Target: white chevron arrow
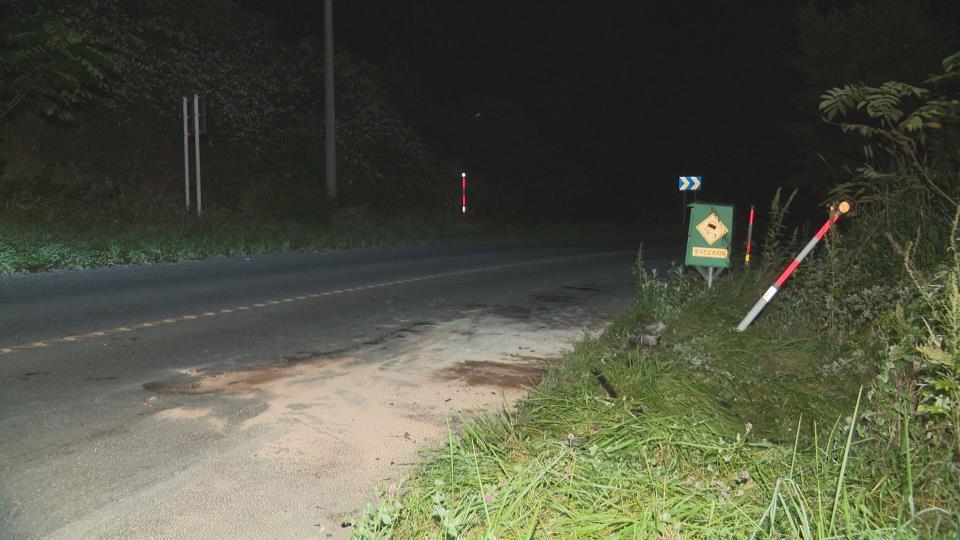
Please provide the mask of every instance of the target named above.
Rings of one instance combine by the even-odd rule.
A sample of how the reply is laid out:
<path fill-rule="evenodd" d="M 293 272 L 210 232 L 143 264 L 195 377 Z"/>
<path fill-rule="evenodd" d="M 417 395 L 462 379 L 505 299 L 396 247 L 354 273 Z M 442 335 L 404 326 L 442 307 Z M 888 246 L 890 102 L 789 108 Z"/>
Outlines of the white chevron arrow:
<path fill-rule="evenodd" d="M 701 181 L 700 177 L 693 176 L 689 177 L 678 177 L 679 183 L 679 191 L 694 191 L 699 190 L 701 185 Z"/>

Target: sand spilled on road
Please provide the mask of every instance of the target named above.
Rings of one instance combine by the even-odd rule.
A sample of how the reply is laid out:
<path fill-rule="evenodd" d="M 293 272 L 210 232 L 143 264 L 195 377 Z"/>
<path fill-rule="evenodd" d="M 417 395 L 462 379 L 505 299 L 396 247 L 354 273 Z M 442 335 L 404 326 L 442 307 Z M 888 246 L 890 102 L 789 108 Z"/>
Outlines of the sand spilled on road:
<path fill-rule="evenodd" d="M 446 441 L 451 421 L 513 407 L 571 343 L 583 336 L 583 328 L 545 329 L 509 319 L 492 318 L 450 321 L 355 352 L 350 357 L 310 358 L 285 365 L 221 373 L 207 373 L 201 368 L 185 373 L 190 378 L 152 388 L 158 393 L 221 396 L 263 400 L 266 406 L 263 412 L 240 423 L 239 429 L 257 439 L 257 450 L 249 459 L 291 475 L 310 475 L 325 494 L 323 512 L 329 519 L 354 510 L 377 489 L 399 482 L 404 469 L 418 459 L 419 452 Z M 180 409 L 167 409 L 158 416 L 168 419 L 203 419 L 216 426 L 217 419 L 210 408 Z"/>
<path fill-rule="evenodd" d="M 181 419 L 202 420 L 208 423 L 216 430 L 221 431 L 226 428 L 226 421 L 222 418 L 215 416 L 212 408 L 199 408 L 177 407 L 161 411 L 157 415 L 158 418 L 173 419 Z"/>

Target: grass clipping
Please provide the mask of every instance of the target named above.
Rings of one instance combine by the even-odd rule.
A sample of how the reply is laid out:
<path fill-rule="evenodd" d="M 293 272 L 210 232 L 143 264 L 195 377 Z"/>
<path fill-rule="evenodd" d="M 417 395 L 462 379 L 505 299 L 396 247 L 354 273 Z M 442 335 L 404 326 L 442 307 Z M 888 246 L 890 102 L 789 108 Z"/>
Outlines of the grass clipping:
<path fill-rule="evenodd" d="M 638 301 L 636 308 L 623 316 L 600 339 L 583 341 L 515 410 L 463 423 L 458 437 L 451 432 L 446 445 L 429 453 L 405 485 L 391 486 L 353 522 L 355 538 L 739 538 L 956 537 L 957 482 L 927 482 L 911 473 L 910 443 L 883 453 L 858 428 L 864 399 L 855 373 L 842 376 L 822 368 L 851 345 L 824 341 L 821 335 L 778 337 L 761 329 L 740 335 L 730 328 L 756 292 L 749 279 L 727 279 L 709 292 L 691 294 L 692 301 L 672 319 L 662 344 L 655 348 L 637 347 L 630 334 L 644 324 L 649 302 Z M 598 374 L 617 390 L 611 395 Z M 935 479 L 941 474 L 933 467 L 926 474 Z"/>

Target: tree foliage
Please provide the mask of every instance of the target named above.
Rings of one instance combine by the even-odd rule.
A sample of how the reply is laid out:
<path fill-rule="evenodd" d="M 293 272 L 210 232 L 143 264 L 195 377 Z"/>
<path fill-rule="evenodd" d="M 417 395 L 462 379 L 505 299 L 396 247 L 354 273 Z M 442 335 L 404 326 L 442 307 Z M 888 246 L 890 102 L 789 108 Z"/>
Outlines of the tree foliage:
<path fill-rule="evenodd" d="M 109 43 L 101 36 L 83 31 L 68 21 L 43 10 L 30 14 L 18 11 L 3 19 L 0 31 L 0 122 L 10 121 L 22 109 L 33 109 L 45 116 L 66 122 L 73 121 L 71 108 L 92 101 L 97 93 L 106 90 L 110 81 L 117 73 L 117 66 L 107 51 Z"/>
<path fill-rule="evenodd" d="M 314 181 L 323 169 L 324 120 L 323 115 L 323 50 L 318 36 L 304 35 L 289 39 L 273 21 L 227 0 L 203 0 L 185 5 L 156 0 L 131 3 L 120 0 L 103 0 L 89 4 L 47 0 L 67 17 L 108 36 L 122 48 L 116 57 L 124 76 L 115 83 L 108 106 L 116 110 L 142 108 L 175 126 L 179 120 L 181 96 L 204 95 L 209 116 L 211 139 L 223 140 L 237 147 L 257 165 L 272 168 L 287 177 Z M 336 56 L 338 151 L 344 201 L 368 203 L 427 200 L 428 157 L 418 136 L 405 124 L 382 91 L 374 68 L 341 49 Z"/>
<path fill-rule="evenodd" d="M 960 144 L 960 93 L 954 84 L 960 65 L 960 52 L 943 60 L 943 72 L 927 79 L 927 88 L 899 82 L 887 82 L 874 86 L 858 83 L 830 89 L 821 96 L 820 110 L 826 121 L 845 132 L 860 135 L 866 160 L 854 179 L 835 188 L 836 197 L 855 197 L 860 204 L 860 235 L 866 239 L 887 238 L 891 249 L 901 252 L 908 280 L 916 293 L 914 301 L 897 307 L 890 358 L 910 366 L 907 372 L 916 412 L 929 418 L 944 418 L 956 451 L 960 453 L 960 256 L 957 249 L 960 230 L 960 154 L 956 151 Z M 888 370 L 881 370 L 885 381 Z"/>
<path fill-rule="evenodd" d="M 940 130 L 946 122 L 954 122 L 960 119 L 960 100 L 952 97 L 932 94 L 928 89 L 892 81 L 876 86 L 856 84 L 831 89 L 821 96 L 820 110 L 827 122 L 837 124 L 844 133 L 856 132 L 868 141 L 864 148 L 867 162 L 859 173 L 867 180 L 876 181 L 885 177 L 874 164 L 878 162 L 886 168 L 887 175 L 894 174 L 906 179 L 915 178 L 925 183 L 925 187 L 954 206 L 956 186 L 943 186 L 940 182 L 957 181 L 950 176 L 938 181 L 931 172 L 925 148 L 931 130 Z M 837 118 L 850 119 L 843 122 L 833 122 Z"/>
<path fill-rule="evenodd" d="M 823 89 L 851 85 L 879 88 L 887 81 L 901 81 L 908 86 L 920 86 L 928 76 L 939 68 L 937 60 L 949 54 L 952 48 L 950 30 L 945 21 L 933 16 L 924 3 L 911 0 L 863 0 L 825 7 L 825 3 L 809 0 L 798 9 L 796 18 L 797 34 L 796 50 L 788 57 L 802 79 L 791 99 L 801 116 L 784 126 L 793 141 L 797 156 L 793 181 L 796 185 L 817 189 L 829 189 L 831 176 L 836 181 L 844 169 L 857 167 L 856 141 L 843 137 L 816 120 L 815 110 Z M 873 110 L 884 105 L 882 100 L 896 99 L 897 91 L 909 91 L 904 87 L 883 89 L 862 102 Z M 836 104 L 836 114 L 849 106 L 848 102 L 841 101 Z"/>

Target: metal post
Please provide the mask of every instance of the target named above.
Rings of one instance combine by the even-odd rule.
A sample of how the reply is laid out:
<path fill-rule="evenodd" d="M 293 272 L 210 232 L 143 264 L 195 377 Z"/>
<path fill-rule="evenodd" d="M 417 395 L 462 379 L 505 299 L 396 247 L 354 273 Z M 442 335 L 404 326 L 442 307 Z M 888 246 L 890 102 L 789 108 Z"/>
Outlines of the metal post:
<path fill-rule="evenodd" d="M 750 210 L 747 236 L 746 245 L 745 264 L 748 265 L 750 261 L 752 238 L 752 232 L 754 221 L 754 205 L 751 205 Z"/>
<path fill-rule="evenodd" d="M 334 50 L 333 27 L 333 7 L 332 0 L 324 0 L 324 35 L 325 39 L 324 50 L 325 96 L 325 111 L 326 177 L 327 198 L 336 205 L 337 195 L 336 158 L 335 116 L 334 81 Z"/>
<path fill-rule="evenodd" d="M 199 107 L 199 96 L 195 94 L 193 102 L 194 126 L 195 156 L 196 195 L 197 205 L 197 217 L 201 216 L 202 212 L 202 196 L 200 158 L 200 130 Z"/>
<path fill-rule="evenodd" d="M 714 275 L 714 269 L 713 267 L 709 267 L 708 272 L 708 289 L 712 287 L 712 283 Z"/>
<path fill-rule="evenodd" d="M 187 97 L 183 97 L 183 112 L 184 164 L 184 177 L 185 203 L 186 209 L 189 211 L 191 205 L 190 198 L 189 147 L 189 105 Z"/>
<path fill-rule="evenodd" d="M 841 214 L 847 213 L 850 209 L 850 204 L 846 202 L 841 202 L 838 212 L 832 214 L 800 252 L 794 258 L 775 281 L 749 311 L 735 329 L 740 332 L 744 332 L 764 308 L 777 294 L 800 264 L 829 231 L 832 225 L 837 222 Z"/>

